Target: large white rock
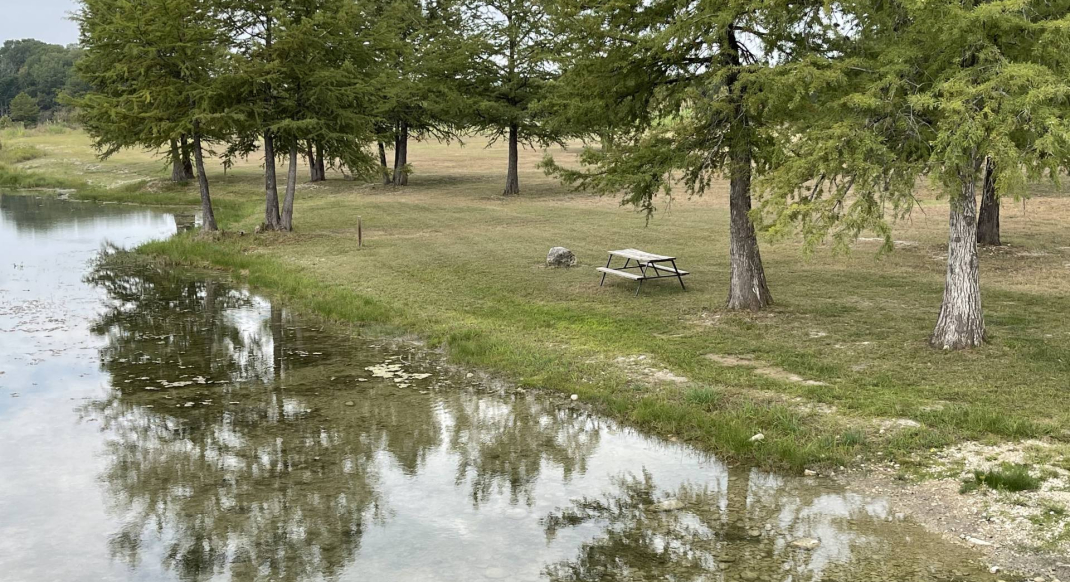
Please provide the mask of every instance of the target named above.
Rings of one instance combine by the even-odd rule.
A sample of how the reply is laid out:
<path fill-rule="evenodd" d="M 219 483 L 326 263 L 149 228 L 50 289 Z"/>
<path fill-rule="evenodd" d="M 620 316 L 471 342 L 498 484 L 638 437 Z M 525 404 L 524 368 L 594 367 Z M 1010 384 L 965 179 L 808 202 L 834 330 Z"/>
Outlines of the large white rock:
<path fill-rule="evenodd" d="M 573 252 L 566 248 L 557 246 L 550 249 L 546 260 L 547 266 L 554 267 L 571 267 L 576 265 L 577 261 L 576 257 Z"/>

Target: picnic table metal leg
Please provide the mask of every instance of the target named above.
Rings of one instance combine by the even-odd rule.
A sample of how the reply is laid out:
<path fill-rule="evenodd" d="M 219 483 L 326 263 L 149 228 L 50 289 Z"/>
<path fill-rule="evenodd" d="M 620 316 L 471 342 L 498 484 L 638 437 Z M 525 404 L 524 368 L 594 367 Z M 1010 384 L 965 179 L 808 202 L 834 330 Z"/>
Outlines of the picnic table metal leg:
<path fill-rule="evenodd" d="M 600 284 L 600 286 L 603 286 L 606 277 L 606 273 L 604 272 L 603 272 Z M 611 255 L 610 255 L 608 260 L 607 261 L 606 268 L 609 268 L 612 261 L 613 256 Z"/>
<path fill-rule="evenodd" d="M 636 291 L 635 296 L 638 296 L 642 286 L 642 284 L 646 277 L 646 270 L 647 266 L 637 261 L 640 270 L 642 274 L 643 278 L 639 280 L 639 283 Z"/>
<path fill-rule="evenodd" d="M 671 261 L 674 270 L 676 271 L 676 276 L 681 285 L 682 289 L 686 291 L 686 288 L 684 284 L 682 279 L 682 275 L 680 275 L 679 270 L 674 260 Z"/>

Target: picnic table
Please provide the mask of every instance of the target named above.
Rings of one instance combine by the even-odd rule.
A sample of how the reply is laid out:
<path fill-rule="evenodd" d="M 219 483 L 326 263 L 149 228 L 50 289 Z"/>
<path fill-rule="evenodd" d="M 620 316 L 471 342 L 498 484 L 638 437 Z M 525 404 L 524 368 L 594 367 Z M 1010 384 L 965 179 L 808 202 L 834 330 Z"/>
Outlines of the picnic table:
<path fill-rule="evenodd" d="M 676 257 L 659 255 L 635 249 L 623 249 L 619 250 L 608 251 L 609 257 L 606 266 L 597 268 L 602 274 L 600 286 L 604 285 L 607 274 L 633 280 L 639 283 L 635 295 L 638 296 L 644 280 L 663 278 L 677 278 L 682 288 L 686 290 L 682 278 L 689 273 L 678 268 L 675 263 Z M 614 257 L 626 258 L 623 266 L 615 268 L 611 267 Z"/>

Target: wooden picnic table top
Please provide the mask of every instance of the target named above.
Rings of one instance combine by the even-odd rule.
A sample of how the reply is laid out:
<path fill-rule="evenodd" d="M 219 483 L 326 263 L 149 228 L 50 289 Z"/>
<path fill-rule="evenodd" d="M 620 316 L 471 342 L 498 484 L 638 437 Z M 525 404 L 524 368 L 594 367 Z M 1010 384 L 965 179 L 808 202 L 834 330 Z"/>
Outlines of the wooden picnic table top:
<path fill-rule="evenodd" d="M 613 250 L 609 251 L 610 255 L 618 256 L 635 260 L 644 263 L 666 261 L 674 261 L 676 257 L 668 256 L 658 255 L 635 249 L 623 249 L 621 250 Z"/>

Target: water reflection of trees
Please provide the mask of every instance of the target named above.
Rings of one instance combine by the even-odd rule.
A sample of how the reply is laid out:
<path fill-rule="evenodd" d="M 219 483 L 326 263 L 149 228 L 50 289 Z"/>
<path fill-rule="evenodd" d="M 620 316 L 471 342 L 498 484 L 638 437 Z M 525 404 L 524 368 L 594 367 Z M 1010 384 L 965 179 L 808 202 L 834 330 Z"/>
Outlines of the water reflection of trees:
<path fill-rule="evenodd" d="M 553 582 L 614 582 L 652 580 L 671 580 L 679 582 L 758 580 L 770 582 L 801 582 L 811 580 L 899 580 L 938 581 L 991 579 L 966 551 L 957 549 L 918 529 L 912 532 L 921 539 L 910 540 L 910 535 L 886 523 L 889 518 L 885 505 L 854 495 L 838 493 L 756 471 L 733 469 L 706 485 L 683 484 L 673 492 L 659 490 L 650 474 L 618 476 L 614 491 L 599 498 L 583 498 L 543 518 L 546 535 L 551 540 L 570 528 L 593 528 L 597 533 L 581 546 L 575 558 L 549 565 L 544 573 Z M 820 539 L 821 545 L 814 551 L 793 548 L 789 542 L 807 538 Z M 681 505 L 666 505 L 666 499 L 679 501 Z"/>
<path fill-rule="evenodd" d="M 104 290 L 109 297 L 108 307 L 92 326 L 93 333 L 106 337 L 106 344 L 100 354 L 103 367 L 117 379 L 118 388 L 127 388 L 124 384 L 159 381 L 177 382 L 199 376 L 212 381 L 247 381 L 255 379 L 270 381 L 276 374 L 275 350 L 283 344 L 275 341 L 276 330 L 263 329 L 256 320 L 257 307 L 248 295 L 229 288 L 215 280 L 193 280 L 162 269 L 142 267 L 110 268 L 95 268 L 85 280 Z"/>
<path fill-rule="evenodd" d="M 114 554 L 136 564 L 147 533 L 153 531 L 164 540 L 163 564 L 185 580 L 201 580 L 226 571 L 235 579 L 295 580 L 338 574 L 357 551 L 366 522 L 381 516 L 374 472 L 374 448 L 340 427 L 304 397 L 302 375 L 314 367 L 306 357 L 286 358 L 289 351 L 302 353 L 308 333 L 291 324 L 283 311 L 210 279 L 199 281 L 169 271 L 139 267 L 96 269 L 88 279 L 108 292 L 111 303 L 92 328 L 106 340 L 100 352 L 101 364 L 112 376 L 115 389 L 109 397 L 90 405 L 107 434 L 108 464 L 103 476 L 115 507 L 125 515 L 124 528 L 110 539 Z"/>
<path fill-rule="evenodd" d="M 127 225 L 131 216 L 143 217 L 146 222 L 171 218 L 162 216 L 156 212 L 127 205 L 74 202 L 47 196 L 35 196 L 16 194 L 0 194 L 0 219 L 13 225 L 15 231 L 45 233 L 74 226 L 99 225 L 114 225 L 118 219 Z M 193 219 L 186 213 L 180 221 L 184 225 Z"/>
<path fill-rule="evenodd" d="M 460 457 L 457 468 L 457 483 L 471 482 L 471 499 L 476 506 L 491 496 L 508 491 L 511 503 L 531 503 L 535 481 L 547 465 L 560 469 L 566 482 L 574 472 L 585 472 L 587 460 L 598 446 L 600 430 L 583 419 L 575 418 L 569 409 L 553 410 L 540 400 L 521 396 L 508 403 L 482 398 L 453 398 L 450 406 L 452 425 L 449 431 L 451 449 Z"/>
<path fill-rule="evenodd" d="M 393 351 L 376 351 L 344 338 L 327 336 L 282 309 L 213 280 L 191 281 L 187 275 L 143 266 L 115 267 L 115 261 L 93 271 L 88 280 L 106 291 L 110 301 L 92 328 L 105 342 L 100 351 L 101 366 L 113 378 L 110 396 L 87 404 L 85 413 L 100 420 L 106 439 L 106 467 L 101 477 L 115 513 L 122 516 L 124 526 L 109 539 L 113 555 L 134 566 L 151 554 L 182 580 L 204 580 L 217 575 L 234 579 L 304 580 L 335 577 L 356 557 L 366 528 L 391 517 L 380 486 L 386 457 L 405 475 L 418 475 L 431 455 L 446 454 L 457 463 L 456 486 L 470 490 L 474 502 L 508 491 L 511 500 L 530 499 L 537 475 L 553 466 L 568 475 L 581 470 L 597 444 L 597 431 L 565 412 L 549 412 L 535 399 L 520 398 L 514 405 L 461 390 L 428 391 L 384 381 L 358 382 L 365 366 L 382 362 Z"/>

